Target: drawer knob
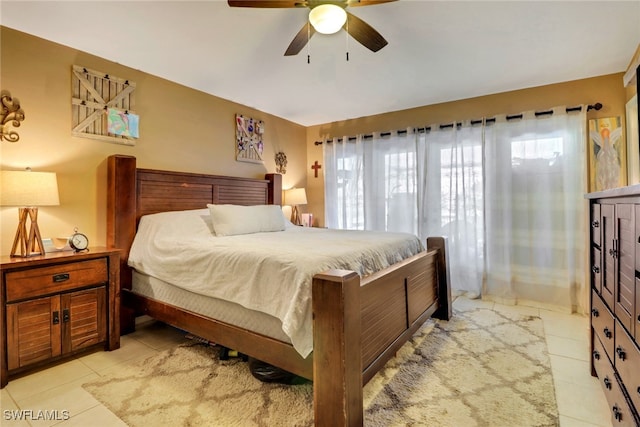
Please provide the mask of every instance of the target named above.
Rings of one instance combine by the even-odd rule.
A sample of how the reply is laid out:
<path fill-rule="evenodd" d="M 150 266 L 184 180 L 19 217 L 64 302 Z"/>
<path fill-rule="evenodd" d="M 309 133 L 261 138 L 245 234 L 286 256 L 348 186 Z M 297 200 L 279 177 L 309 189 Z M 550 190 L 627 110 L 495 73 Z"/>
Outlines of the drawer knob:
<path fill-rule="evenodd" d="M 63 312 L 63 323 L 65 323 L 69 322 L 70 318 L 70 313 L 68 309 L 64 309 Z"/>
<path fill-rule="evenodd" d="M 610 390 L 612 389 L 612 385 L 610 379 L 607 377 L 605 377 L 603 381 L 604 384 L 607 389 Z"/>
<path fill-rule="evenodd" d="M 60 323 L 59 314 L 59 312 L 58 311 L 54 311 L 52 314 L 52 324 L 55 325 Z"/>
<path fill-rule="evenodd" d="M 604 334 L 606 338 L 611 339 L 613 335 L 611 331 L 606 327 L 605 327 L 603 331 Z"/>
<path fill-rule="evenodd" d="M 600 224 L 599 225 L 599 221 L 595 220 L 592 223 L 592 227 L 594 228 L 598 228 Z"/>
<path fill-rule="evenodd" d="M 593 273 L 598 274 L 600 271 L 599 267 L 595 265 L 592 268 Z"/>
<path fill-rule="evenodd" d="M 600 360 L 600 355 L 598 351 L 596 350 L 594 350 L 593 353 L 593 358 L 596 360 Z M 639 389 L 640 390 L 640 386 Z M 640 391 L 638 392 L 640 393 Z"/>
<path fill-rule="evenodd" d="M 70 276 L 69 273 L 60 273 L 62 274 L 57 274 L 53 276 L 53 281 L 54 283 L 58 283 L 63 282 L 69 280 Z"/>
<path fill-rule="evenodd" d="M 620 360 L 624 361 L 626 358 L 626 353 L 619 345 L 616 349 L 616 353 L 618 356 Z"/>
<path fill-rule="evenodd" d="M 599 317 L 599 312 L 597 308 L 593 308 L 591 312 L 593 317 Z M 639 320 L 640 322 L 640 319 Z"/>

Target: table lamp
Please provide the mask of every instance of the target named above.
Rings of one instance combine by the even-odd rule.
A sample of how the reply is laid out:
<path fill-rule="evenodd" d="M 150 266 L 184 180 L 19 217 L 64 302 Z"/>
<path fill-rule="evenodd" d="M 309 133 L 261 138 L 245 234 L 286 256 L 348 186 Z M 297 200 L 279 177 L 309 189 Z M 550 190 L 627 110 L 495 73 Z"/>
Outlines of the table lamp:
<path fill-rule="evenodd" d="M 285 191 L 285 197 L 284 204 L 292 206 L 292 211 L 291 220 L 293 224 L 298 225 L 302 224 L 299 211 L 298 209 L 298 205 L 306 205 L 307 203 L 306 192 L 304 188 L 294 188 Z"/>
<path fill-rule="evenodd" d="M 45 253 L 41 236 L 37 222 L 38 206 L 50 206 L 59 205 L 59 198 L 56 173 L 50 172 L 33 172 L 29 169 L 22 171 L 0 171 L 0 206 L 19 206 L 19 221 L 10 256 L 15 257 L 28 257 Z M 27 222 L 30 222 L 29 231 L 27 234 Z"/>

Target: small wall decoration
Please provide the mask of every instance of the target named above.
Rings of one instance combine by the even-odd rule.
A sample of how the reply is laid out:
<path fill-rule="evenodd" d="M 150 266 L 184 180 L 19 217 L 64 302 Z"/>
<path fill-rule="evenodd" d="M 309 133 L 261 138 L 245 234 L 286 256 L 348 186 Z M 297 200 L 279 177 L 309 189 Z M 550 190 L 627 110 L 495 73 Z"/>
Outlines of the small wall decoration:
<path fill-rule="evenodd" d="M 276 173 L 286 174 L 287 158 L 285 153 L 280 151 L 275 154 Z"/>
<path fill-rule="evenodd" d="M 264 147 L 263 139 L 264 129 L 264 122 L 236 114 L 236 160 L 239 161 L 257 163 L 264 163 L 262 158 Z"/>
<path fill-rule="evenodd" d="M 10 92 L 3 89 L 0 93 L 1 106 L 0 104 L 1 111 L 0 116 L 0 140 L 6 140 L 10 142 L 17 142 L 19 139 L 19 135 L 16 131 L 8 129 L 10 126 L 19 127 L 21 123 L 25 118 L 25 114 L 18 99 L 12 97 Z"/>
<path fill-rule="evenodd" d="M 589 136 L 590 142 L 589 159 L 591 172 L 590 175 L 590 191 L 600 191 L 618 187 L 625 186 L 627 173 L 626 148 L 622 136 L 621 117 L 606 118 L 594 119 L 589 120 Z"/>
<path fill-rule="evenodd" d="M 135 138 L 139 138 L 139 130 L 138 126 L 139 120 L 139 116 L 135 114 L 113 108 L 107 108 L 107 121 L 108 133 L 118 136 L 123 136 Z"/>
<path fill-rule="evenodd" d="M 72 83 L 71 87 L 72 107 L 72 134 L 75 136 L 134 146 L 138 133 L 139 118 L 135 113 L 135 100 L 134 93 L 136 86 L 134 82 L 105 73 L 74 65 L 72 69 Z M 129 114 L 126 118 L 127 130 L 124 130 L 124 117 L 119 123 L 116 115 L 122 114 Z"/>
<path fill-rule="evenodd" d="M 318 170 L 321 169 L 322 166 L 317 162 L 317 159 L 311 167 L 312 170 L 314 170 L 314 177 L 317 178 L 318 176 Z"/>

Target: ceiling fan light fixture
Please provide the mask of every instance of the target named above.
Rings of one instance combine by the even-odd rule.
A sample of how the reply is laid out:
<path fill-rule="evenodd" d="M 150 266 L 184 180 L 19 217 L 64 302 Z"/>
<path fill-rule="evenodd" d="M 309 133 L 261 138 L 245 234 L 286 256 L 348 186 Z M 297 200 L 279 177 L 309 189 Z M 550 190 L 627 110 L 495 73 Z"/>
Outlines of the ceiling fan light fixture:
<path fill-rule="evenodd" d="M 321 4 L 312 9 L 309 14 L 309 21 L 317 32 L 324 34 L 332 34 L 337 32 L 345 25 L 347 18 L 347 12 L 341 7 L 334 4 Z"/>

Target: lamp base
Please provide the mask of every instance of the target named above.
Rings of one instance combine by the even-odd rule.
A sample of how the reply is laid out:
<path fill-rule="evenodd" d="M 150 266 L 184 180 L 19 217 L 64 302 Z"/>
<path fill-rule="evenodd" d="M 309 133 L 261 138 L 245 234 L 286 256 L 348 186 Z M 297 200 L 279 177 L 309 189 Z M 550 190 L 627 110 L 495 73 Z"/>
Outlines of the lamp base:
<path fill-rule="evenodd" d="M 294 205 L 292 208 L 291 221 L 294 225 L 302 225 L 301 217 L 297 205 Z"/>
<path fill-rule="evenodd" d="M 19 221 L 10 256 L 13 257 L 27 257 L 41 255 L 45 253 L 43 244 L 37 221 L 38 207 L 27 207 L 25 208 L 19 208 Z M 30 221 L 29 232 L 27 235 L 27 222 Z"/>

